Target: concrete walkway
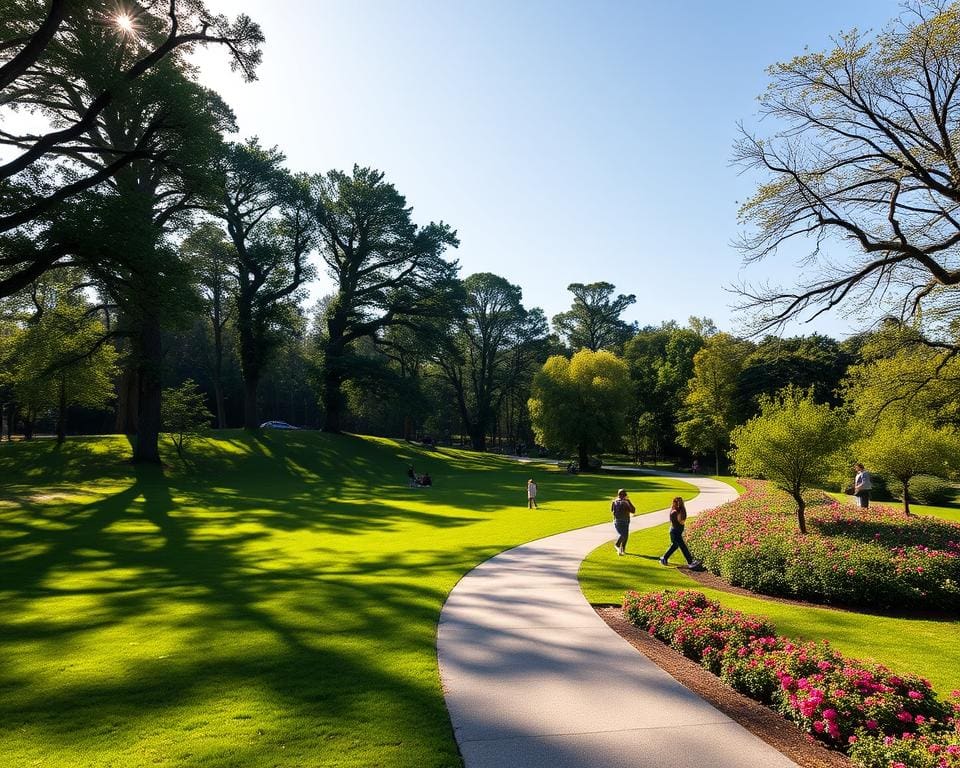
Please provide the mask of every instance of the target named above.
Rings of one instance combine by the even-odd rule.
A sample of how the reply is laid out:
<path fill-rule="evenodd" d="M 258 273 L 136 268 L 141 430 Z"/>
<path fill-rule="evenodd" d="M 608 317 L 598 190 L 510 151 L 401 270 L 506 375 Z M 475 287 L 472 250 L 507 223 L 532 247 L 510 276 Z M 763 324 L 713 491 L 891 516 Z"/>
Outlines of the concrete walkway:
<path fill-rule="evenodd" d="M 450 594 L 440 616 L 437 644 L 440 672 L 447 705 L 466 768 L 684 768 L 785 767 L 795 764 L 675 681 L 608 627 L 583 598 L 576 576 L 583 557 L 607 541 L 611 560 L 618 560 L 612 544 L 615 535 L 612 522 L 541 539 L 501 553 L 466 574 Z M 714 480 L 678 475 L 702 490 L 686 507 L 691 514 L 724 503 L 737 495 L 729 486 Z M 667 509 L 633 518 L 632 531 L 667 521 Z"/>

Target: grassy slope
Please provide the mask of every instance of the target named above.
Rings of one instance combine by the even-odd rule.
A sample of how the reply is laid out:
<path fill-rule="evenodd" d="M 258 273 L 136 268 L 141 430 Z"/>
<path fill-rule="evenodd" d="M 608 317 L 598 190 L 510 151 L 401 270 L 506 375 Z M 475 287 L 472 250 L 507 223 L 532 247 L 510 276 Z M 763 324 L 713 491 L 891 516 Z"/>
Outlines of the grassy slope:
<path fill-rule="evenodd" d="M 698 589 L 727 607 L 770 618 L 780 634 L 799 639 L 817 640 L 825 638 L 847 655 L 859 658 L 873 658 L 900 672 L 913 672 L 927 677 L 944 697 L 960 686 L 960 645 L 955 641 L 960 635 L 960 621 L 911 620 L 818 608 L 798 607 L 761 599 L 741 597 L 703 588 L 677 568 L 664 568 L 656 561 L 669 544 L 667 524 L 630 535 L 631 549 L 636 556 L 615 561 L 605 547 L 597 548 L 582 564 L 579 580 L 587 599 L 594 603 L 619 603 L 628 588 L 643 592 L 664 589 Z M 679 563 L 679 554 L 673 557 Z"/>
<path fill-rule="evenodd" d="M 392 441 L 300 433 L 271 433 L 255 438 L 236 433 L 197 445 L 190 468 L 133 468 L 123 462 L 130 449 L 120 438 L 0 446 L 0 709 L 3 762 L 10 765 L 79 766 L 455 766 L 460 764 L 438 682 L 434 628 L 443 599 L 463 573 L 480 561 L 516 543 L 609 519 L 605 501 L 622 483 L 642 510 L 662 509 L 677 492 L 693 496 L 693 487 L 661 479 L 572 476 L 453 450 L 427 454 Z M 407 489 L 404 474 L 409 460 L 435 477 L 433 489 Z M 524 485 L 531 474 L 539 481 L 541 510 L 527 511 Z"/>

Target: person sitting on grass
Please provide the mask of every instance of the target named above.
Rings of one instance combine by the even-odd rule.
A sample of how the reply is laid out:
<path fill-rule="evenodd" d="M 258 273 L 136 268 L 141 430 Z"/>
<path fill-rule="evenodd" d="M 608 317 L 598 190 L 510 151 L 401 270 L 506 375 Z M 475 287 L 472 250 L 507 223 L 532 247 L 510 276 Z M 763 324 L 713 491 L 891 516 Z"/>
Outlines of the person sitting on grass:
<path fill-rule="evenodd" d="M 669 533 L 671 544 L 667 551 L 659 560 L 661 565 L 667 566 L 670 557 L 677 549 L 681 551 L 691 569 L 698 570 L 702 568 L 702 564 L 693 558 L 683 538 L 685 523 L 687 515 L 683 498 L 678 496 L 673 499 L 669 518 L 671 526 Z"/>

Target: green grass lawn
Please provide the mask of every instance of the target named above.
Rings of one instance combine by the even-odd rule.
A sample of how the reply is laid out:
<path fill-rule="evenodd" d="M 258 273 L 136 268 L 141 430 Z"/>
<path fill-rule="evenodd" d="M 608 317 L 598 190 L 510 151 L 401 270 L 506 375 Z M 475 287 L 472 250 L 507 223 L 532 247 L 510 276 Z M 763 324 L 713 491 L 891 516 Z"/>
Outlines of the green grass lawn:
<path fill-rule="evenodd" d="M 960 505 L 955 502 L 945 506 L 936 506 L 911 503 L 910 510 L 912 514 L 935 517 L 952 522 L 960 522 Z M 844 504 L 855 504 L 855 497 L 844 494 L 830 493 L 828 495 Z M 904 508 L 902 502 L 896 500 L 880 501 L 871 500 L 871 504 L 878 504 L 898 509 Z"/>
<path fill-rule="evenodd" d="M 864 613 L 839 611 L 822 608 L 793 606 L 762 599 L 735 596 L 702 587 L 677 568 L 660 566 L 657 559 L 668 547 L 668 524 L 630 534 L 630 548 L 633 556 L 625 558 L 610 557 L 609 547 L 597 548 L 584 562 L 580 571 L 580 584 L 591 603 L 620 603 L 625 590 L 634 589 L 641 592 L 665 589 L 696 589 L 719 601 L 726 607 L 770 618 L 779 634 L 798 639 L 813 640 L 828 639 L 832 645 L 849 656 L 863 659 L 872 658 L 902 673 L 916 673 L 928 678 L 939 693 L 946 698 L 952 690 L 960 688 L 960 645 L 955 641 L 960 635 L 960 621 L 946 621 L 891 618 Z M 678 553 L 672 558 L 677 564 L 683 561 Z"/>
<path fill-rule="evenodd" d="M 0 749 L 6 766 L 84 766 L 456 766 L 460 764 L 440 689 L 435 650 L 436 623 L 443 600 L 463 573 L 494 554 L 524 541 L 609 519 L 608 500 L 623 485 L 642 511 L 664 508 L 675 494 L 695 495 L 692 486 L 660 478 L 576 475 L 453 450 L 428 452 L 394 441 L 296 432 L 250 436 L 237 432 L 196 444 L 189 466 L 183 468 L 167 445 L 168 468 L 134 468 L 125 462 L 130 448 L 122 438 L 75 439 L 58 448 L 53 442 L 0 444 L 0 722 Z M 432 489 L 407 489 L 405 472 L 409 462 L 435 478 Z M 540 509 L 527 511 L 525 485 L 531 475 L 538 480 Z"/>

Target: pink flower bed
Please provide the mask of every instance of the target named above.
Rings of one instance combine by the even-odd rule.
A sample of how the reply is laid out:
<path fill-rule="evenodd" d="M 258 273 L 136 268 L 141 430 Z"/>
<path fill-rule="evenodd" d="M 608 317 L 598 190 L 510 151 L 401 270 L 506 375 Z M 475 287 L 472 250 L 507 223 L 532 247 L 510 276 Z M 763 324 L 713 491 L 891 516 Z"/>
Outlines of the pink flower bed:
<path fill-rule="evenodd" d="M 954 612 L 960 611 L 960 525 L 932 518 L 908 516 L 898 509 L 875 504 L 866 510 L 836 502 L 821 493 L 814 496 L 807 508 L 808 535 L 799 533 L 793 499 L 766 483 L 748 480 L 743 482 L 748 491 L 735 501 L 700 514 L 686 529 L 690 548 L 708 569 L 733 584 L 766 594 L 787 596 L 816 602 L 891 608 L 927 607 Z"/>
<path fill-rule="evenodd" d="M 897 754 L 922 744 L 938 759 L 929 766 L 960 768 L 960 750 L 955 718 L 950 706 L 939 700 L 925 678 L 896 674 L 880 664 L 849 659 L 831 648 L 826 641 L 799 643 L 776 635 L 768 621 L 724 609 L 697 591 L 646 593 L 628 592 L 623 601 L 625 618 L 705 666 L 738 691 L 772 707 L 814 737 L 839 750 L 847 751 L 865 766 L 888 768 L 892 762 L 870 762 L 878 755 Z M 908 762 L 904 766 L 928 764 Z"/>

